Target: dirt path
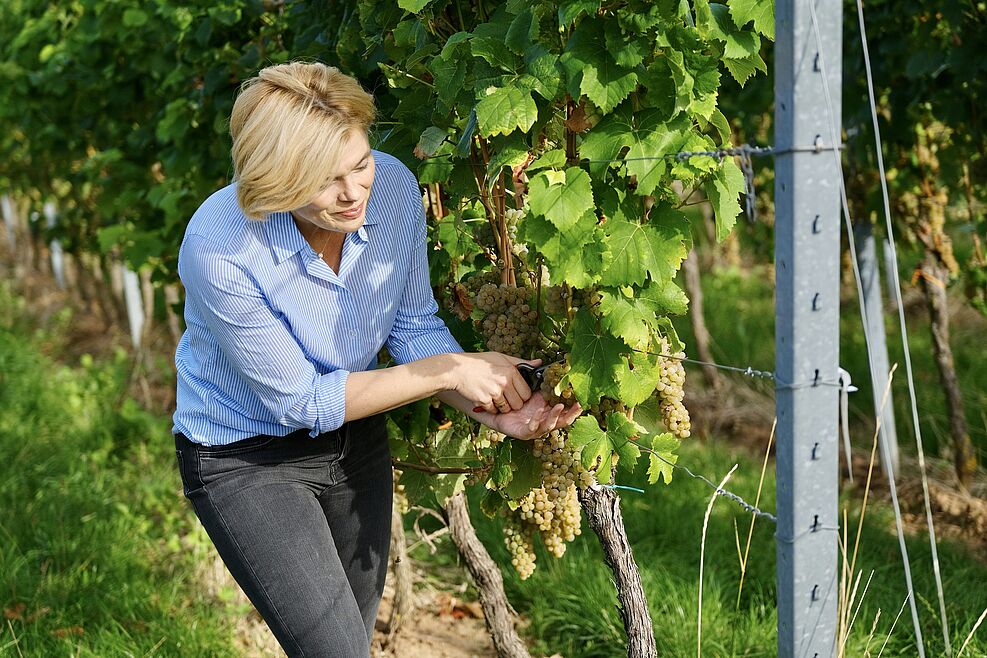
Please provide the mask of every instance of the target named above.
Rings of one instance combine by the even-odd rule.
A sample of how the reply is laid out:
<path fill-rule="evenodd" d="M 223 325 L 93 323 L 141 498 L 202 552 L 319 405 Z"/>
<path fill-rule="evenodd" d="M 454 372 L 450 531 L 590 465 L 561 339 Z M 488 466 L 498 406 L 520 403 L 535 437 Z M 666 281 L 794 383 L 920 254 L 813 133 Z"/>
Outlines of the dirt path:
<path fill-rule="evenodd" d="M 392 579 L 390 572 L 379 614 L 372 649 L 372 658 L 496 658 L 496 654 L 482 618 L 482 610 L 477 602 L 462 598 L 466 588 L 465 583 L 441 582 L 437 585 L 421 585 L 415 589 L 415 611 L 391 638 L 383 632 L 389 617 L 393 595 Z M 220 601 L 225 601 L 231 610 L 249 608 L 248 613 L 234 620 L 236 641 L 242 658 L 284 658 L 285 654 L 258 613 L 253 609 L 215 552 L 211 551 L 196 578 L 203 590 Z M 424 583 L 425 578 L 417 578 L 418 583 Z M 234 593 L 230 603 L 230 592 Z"/>

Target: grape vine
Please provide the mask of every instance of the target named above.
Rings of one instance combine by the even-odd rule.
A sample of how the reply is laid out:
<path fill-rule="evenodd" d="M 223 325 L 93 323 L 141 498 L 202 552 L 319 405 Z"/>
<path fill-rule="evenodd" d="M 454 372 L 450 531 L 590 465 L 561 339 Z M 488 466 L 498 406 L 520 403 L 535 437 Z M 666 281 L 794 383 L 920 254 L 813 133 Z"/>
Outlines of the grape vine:
<path fill-rule="evenodd" d="M 489 349 L 548 364 L 539 392 L 551 403 L 580 404 L 586 413 L 570 428 L 530 442 L 496 438 L 474 427 L 461 459 L 475 465 L 469 480 L 484 485 L 483 511 L 505 517 L 505 542 L 522 579 L 534 572 L 537 537 L 551 555 L 560 556 L 580 528 L 578 489 L 612 481 L 618 468 L 629 473 L 646 453 L 650 482 L 669 481 L 678 441 L 690 436 L 691 426 L 684 400 L 683 348 L 668 317 L 687 311 L 687 298 L 673 280 L 691 244 L 691 228 L 681 206 L 690 191 L 701 188 L 712 202 L 719 235 L 727 235 L 739 212 L 743 177 L 733 160 L 668 158 L 681 150 L 708 150 L 729 145 L 731 129 L 716 105 L 722 70 L 742 84 L 765 65 L 760 57 L 761 38 L 774 32 L 756 9 L 769 4 L 748 0 L 728 6 L 699 0 L 674 6 L 632 1 L 610 5 L 574 0 L 561 3 L 509 1 L 490 8 L 467 2 L 401 1 L 408 13 L 383 19 L 374 0 L 360 3 L 360 27 L 368 47 L 378 48 L 382 72 L 392 90 L 388 112 L 397 121 L 383 136 L 380 146 L 401 155 L 430 189 L 426 200 L 441 267 L 432 269 L 433 283 L 443 294 L 453 330 L 467 349 Z M 451 435 L 424 457 L 438 460 L 460 442 Z"/>

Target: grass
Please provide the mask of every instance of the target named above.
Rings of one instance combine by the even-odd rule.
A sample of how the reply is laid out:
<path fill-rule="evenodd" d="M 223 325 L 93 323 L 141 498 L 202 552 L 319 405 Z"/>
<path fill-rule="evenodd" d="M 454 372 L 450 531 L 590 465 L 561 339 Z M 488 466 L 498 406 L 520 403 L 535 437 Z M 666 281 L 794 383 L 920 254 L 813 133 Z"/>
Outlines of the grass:
<path fill-rule="evenodd" d="M 772 283 L 763 271 L 725 270 L 703 278 L 707 323 L 712 337 L 714 357 L 722 364 L 772 371 L 774 362 L 774 293 Z M 965 307 L 951 323 L 951 341 L 957 374 L 963 393 L 970 436 L 983 462 L 987 457 L 987 370 L 980 341 L 987 328 L 987 320 Z M 931 455 L 946 455 L 951 444 L 945 400 L 932 354 L 928 315 L 923 305 L 906 315 L 921 430 L 927 453 Z M 850 291 L 842 305 L 840 361 L 860 390 L 850 397 L 850 416 L 857 426 L 856 436 L 868 437 L 872 435 L 874 413 L 866 349 L 855 292 Z M 891 389 L 900 446 L 902 454 L 914 454 L 915 450 L 902 344 L 896 312 L 887 314 L 888 361 L 900 364 Z M 687 319 L 675 323 L 688 347 L 693 344 Z"/>
<path fill-rule="evenodd" d="M 621 478 L 621 484 L 643 487 L 648 493 L 621 492 L 623 516 L 650 605 L 660 654 L 679 657 L 697 654 L 696 635 L 700 545 L 703 517 L 711 491 L 707 486 L 678 472 L 670 486 L 647 486 L 642 474 Z M 625 639 L 609 570 L 605 567 L 595 536 L 585 534 L 577 538 L 560 561 L 539 550 L 536 572 L 528 581 L 521 581 L 509 567 L 503 571 L 510 600 L 529 621 L 526 632 L 537 652 L 579 658 L 622 656 Z M 734 529 L 736 521 L 743 546 L 750 517 L 728 500 L 719 499 L 713 508 L 706 540 L 703 612 L 703 656 L 776 656 L 775 559 L 774 527 L 763 519 L 756 522 L 743 590 L 737 606 L 740 572 Z M 856 569 L 863 571 L 862 582 L 875 572 L 847 645 L 847 656 L 864 656 L 868 633 L 879 608 L 882 613 L 870 646 L 870 655 L 876 656 L 905 597 L 905 583 L 890 509 L 872 501 L 867 512 Z M 966 637 L 987 602 L 987 593 L 969 584 L 987 582 L 987 565 L 963 546 L 943 541 L 939 548 L 954 652 Z M 758 456 L 717 443 L 686 442 L 679 462 L 718 481 L 735 464 L 740 464 L 727 487 L 749 501 L 755 498 L 761 465 Z M 908 542 L 926 645 L 929 656 L 940 656 L 943 648 L 928 543 L 923 537 L 909 537 Z M 509 564 L 498 521 L 485 518 L 475 505 L 472 514 L 481 538 L 499 564 Z M 906 608 L 882 655 L 908 657 L 916 655 L 910 618 Z M 761 499 L 762 509 L 775 510 L 773 473 L 769 469 Z M 973 638 L 964 655 L 979 656 L 987 654 L 987 635 Z M 843 501 L 840 507 L 849 506 L 849 527 L 855 532 L 857 501 Z"/>
<path fill-rule="evenodd" d="M 124 395 L 130 359 L 122 352 L 106 364 L 84 357 L 78 366 L 61 366 L 41 352 L 57 348 L 61 329 L 71 322 L 71 315 L 63 311 L 46 330 L 34 329 L 23 302 L 0 286 L 0 472 L 0 609 L 0 656 L 214 656 L 234 654 L 227 609 L 198 591 L 195 573 L 209 544 L 181 495 L 168 419 L 146 413 Z"/>

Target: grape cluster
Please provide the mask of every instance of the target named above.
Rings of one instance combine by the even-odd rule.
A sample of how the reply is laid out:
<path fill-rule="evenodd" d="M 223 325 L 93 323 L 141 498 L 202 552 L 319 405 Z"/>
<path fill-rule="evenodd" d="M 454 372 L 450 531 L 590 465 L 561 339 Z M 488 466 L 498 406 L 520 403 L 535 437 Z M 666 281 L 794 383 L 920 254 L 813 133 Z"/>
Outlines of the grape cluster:
<path fill-rule="evenodd" d="M 598 289 L 594 288 L 586 289 L 576 289 L 561 285 L 544 287 L 542 296 L 543 307 L 548 314 L 555 316 L 562 316 L 566 315 L 568 308 L 591 307 L 598 305 L 601 300 L 601 295 Z"/>
<path fill-rule="evenodd" d="M 534 550 L 531 530 L 523 527 L 513 518 L 508 516 L 503 529 L 505 543 L 511 556 L 511 562 L 522 580 L 526 580 L 534 572 L 536 556 Z"/>
<path fill-rule="evenodd" d="M 537 325 L 537 312 L 530 303 L 530 293 L 529 289 L 488 283 L 481 286 L 477 292 L 474 301 L 474 306 L 484 314 L 484 318 L 480 323 L 480 329 L 486 339 L 487 349 L 519 357 L 529 354 L 537 349 L 539 341 Z"/>
<path fill-rule="evenodd" d="M 516 510 L 505 527 L 505 541 L 516 560 L 511 560 L 522 579 L 526 579 L 534 569 L 533 553 L 530 561 L 518 556 L 522 548 L 518 536 L 524 536 L 529 542 L 537 530 L 548 552 L 559 559 L 565 554 L 567 544 L 581 533 L 581 520 L 578 489 L 584 489 L 593 483 L 593 474 L 583 468 L 577 454 L 566 444 L 566 433 L 562 430 L 555 430 L 545 437 L 533 440 L 532 455 L 541 461 L 543 473 L 541 486 L 532 490 L 521 499 Z M 518 568 L 519 563 L 524 569 Z"/>
<path fill-rule="evenodd" d="M 567 360 L 551 364 L 546 368 L 540 389 L 544 398 L 549 405 L 553 406 L 560 403 L 566 406 L 566 408 L 571 407 L 575 400 L 572 386 L 568 384 L 563 388 L 559 386 L 562 379 L 569 371 L 569 366 Z"/>
<path fill-rule="evenodd" d="M 598 403 L 590 407 L 590 413 L 595 416 L 603 428 L 606 428 L 606 419 L 609 414 L 614 413 L 626 414 L 627 408 L 623 402 L 607 397 L 602 397 Z"/>
<path fill-rule="evenodd" d="M 690 437 L 691 423 L 689 413 L 683 403 L 684 395 L 685 371 L 681 361 L 685 356 L 684 352 L 672 354 L 668 339 L 662 338 L 660 342 L 660 353 L 669 354 L 674 358 L 660 358 L 660 378 L 657 388 L 663 422 L 672 434 L 681 439 Z"/>
<path fill-rule="evenodd" d="M 478 449 L 483 449 L 498 445 L 504 440 L 505 435 L 490 428 L 481 425 L 480 431 L 476 434 L 474 442 Z"/>

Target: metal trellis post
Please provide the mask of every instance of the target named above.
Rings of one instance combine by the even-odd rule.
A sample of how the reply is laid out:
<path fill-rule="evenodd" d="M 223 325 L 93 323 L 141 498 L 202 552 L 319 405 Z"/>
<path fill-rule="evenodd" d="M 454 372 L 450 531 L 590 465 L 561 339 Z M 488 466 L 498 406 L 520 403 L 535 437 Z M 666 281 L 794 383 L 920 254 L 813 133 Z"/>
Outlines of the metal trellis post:
<path fill-rule="evenodd" d="M 868 220 L 862 220 L 855 228 L 859 267 L 864 300 L 865 317 L 871 342 L 870 348 L 874 371 L 871 375 L 873 385 L 873 398 L 875 409 L 875 418 L 880 415 L 881 422 L 879 439 L 886 444 L 887 450 L 879 454 L 889 456 L 893 473 L 898 473 L 898 446 L 892 393 L 888 391 L 883 411 L 881 406 L 888 384 L 890 372 L 886 335 L 884 307 L 880 282 L 880 268 L 878 262 L 876 243 L 871 224 Z M 886 475 L 888 471 L 883 456 L 881 462 Z"/>
<path fill-rule="evenodd" d="M 776 203 L 776 351 L 778 439 L 777 456 L 777 546 L 778 656 L 817 658 L 835 655 L 838 586 L 838 390 L 832 383 L 838 381 L 839 325 L 840 207 L 839 174 L 831 149 L 831 121 L 839 125 L 840 117 L 828 115 L 823 84 L 827 84 L 838 115 L 840 106 L 841 4 L 816 0 L 778 0 L 776 7 L 777 40 L 775 49 Z M 807 2 L 814 2 L 824 52 L 819 54 Z M 823 79 L 820 57 L 827 63 L 828 80 Z"/>
<path fill-rule="evenodd" d="M 52 270 L 55 277 L 58 288 L 63 290 L 66 289 L 66 282 L 64 270 L 64 262 L 62 245 L 57 238 L 53 238 L 50 243 L 50 247 Z M 54 202 L 46 202 L 43 207 L 43 212 L 46 219 L 46 226 L 49 230 L 54 228 L 57 222 L 57 210 Z"/>

